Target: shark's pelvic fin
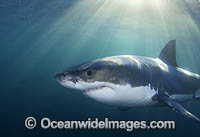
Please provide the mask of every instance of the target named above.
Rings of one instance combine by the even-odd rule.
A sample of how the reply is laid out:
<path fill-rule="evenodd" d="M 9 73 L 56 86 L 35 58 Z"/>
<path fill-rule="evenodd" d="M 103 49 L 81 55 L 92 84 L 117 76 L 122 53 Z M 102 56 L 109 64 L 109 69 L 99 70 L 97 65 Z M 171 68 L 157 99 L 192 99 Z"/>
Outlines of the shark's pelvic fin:
<path fill-rule="evenodd" d="M 159 58 L 167 64 L 169 65 L 176 66 L 177 68 L 176 57 L 176 40 L 171 40 L 171 42 L 170 40 L 162 50 L 159 56 Z"/>
<path fill-rule="evenodd" d="M 165 104 L 172 108 L 173 111 L 174 109 L 174 111 L 179 113 L 188 118 L 195 121 L 196 122 L 200 124 L 200 119 L 188 111 L 178 103 L 175 101 L 169 98 L 169 96 L 163 93 L 159 94 L 158 97 L 159 101 L 160 101 Z"/>

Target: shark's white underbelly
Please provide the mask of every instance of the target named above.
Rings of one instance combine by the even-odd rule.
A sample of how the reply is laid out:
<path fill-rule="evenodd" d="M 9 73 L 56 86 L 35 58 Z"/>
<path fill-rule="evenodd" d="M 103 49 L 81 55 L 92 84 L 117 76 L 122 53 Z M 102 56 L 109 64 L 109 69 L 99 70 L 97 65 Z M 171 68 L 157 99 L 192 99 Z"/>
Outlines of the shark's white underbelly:
<path fill-rule="evenodd" d="M 85 95 L 90 97 L 100 102 L 115 106 L 128 107 L 147 106 L 149 106 L 157 103 L 157 101 L 153 101 L 152 98 L 153 96 L 157 94 L 157 91 L 153 89 L 150 88 L 150 85 L 146 86 L 134 87 L 129 86 L 131 85 L 115 85 L 115 87 L 113 88 L 108 88 L 106 87 L 102 89 L 85 93 Z"/>

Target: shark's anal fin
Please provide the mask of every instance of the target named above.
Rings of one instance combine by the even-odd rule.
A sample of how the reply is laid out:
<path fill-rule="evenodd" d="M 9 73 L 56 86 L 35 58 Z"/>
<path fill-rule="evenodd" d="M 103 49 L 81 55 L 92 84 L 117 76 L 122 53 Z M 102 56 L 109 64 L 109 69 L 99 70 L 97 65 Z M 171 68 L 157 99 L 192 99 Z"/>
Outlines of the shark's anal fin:
<path fill-rule="evenodd" d="M 166 95 L 163 93 L 164 94 L 159 94 L 158 97 L 159 101 L 160 101 L 164 103 L 170 107 L 176 112 L 177 112 L 190 119 L 195 121 L 196 122 L 200 124 L 200 119 L 188 111 L 178 103 L 175 101 L 171 99 Z"/>
<path fill-rule="evenodd" d="M 164 62 L 169 65 L 176 66 L 177 68 L 176 55 L 176 40 L 171 40 L 171 42 L 170 40 L 162 50 L 160 54 L 159 59 L 160 59 Z"/>

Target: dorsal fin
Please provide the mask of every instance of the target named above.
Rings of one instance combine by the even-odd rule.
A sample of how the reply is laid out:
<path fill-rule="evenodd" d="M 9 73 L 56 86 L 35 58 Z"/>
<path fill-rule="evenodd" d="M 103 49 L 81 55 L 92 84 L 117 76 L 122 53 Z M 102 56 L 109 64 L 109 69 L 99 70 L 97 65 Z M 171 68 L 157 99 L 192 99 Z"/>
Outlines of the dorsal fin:
<path fill-rule="evenodd" d="M 176 40 L 171 40 L 171 42 L 170 40 L 162 50 L 159 57 L 162 61 L 169 65 L 176 66 L 177 68 L 176 57 Z"/>

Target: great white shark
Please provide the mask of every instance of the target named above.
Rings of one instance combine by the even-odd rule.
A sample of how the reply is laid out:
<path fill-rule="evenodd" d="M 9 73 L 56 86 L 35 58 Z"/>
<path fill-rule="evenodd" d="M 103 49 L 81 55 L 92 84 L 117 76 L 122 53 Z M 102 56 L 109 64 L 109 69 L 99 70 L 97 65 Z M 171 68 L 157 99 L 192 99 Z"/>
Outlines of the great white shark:
<path fill-rule="evenodd" d="M 61 85 L 65 87 L 74 89 L 79 90 L 85 95 L 97 101 L 110 105 L 118 107 L 125 110 L 125 109 L 133 107 L 154 106 L 167 106 L 171 107 L 174 111 L 179 113 L 188 118 L 200 123 L 200 119 L 185 109 L 180 103 L 189 101 L 200 100 L 200 97 L 196 96 L 197 91 L 200 87 L 200 75 L 193 73 L 178 67 L 176 60 L 176 41 L 171 39 L 162 50 L 158 58 L 153 58 L 140 56 L 126 55 L 113 56 L 95 60 L 91 61 L 72 67 L 61 72 L 56 74 L 56 79 Z"/>

